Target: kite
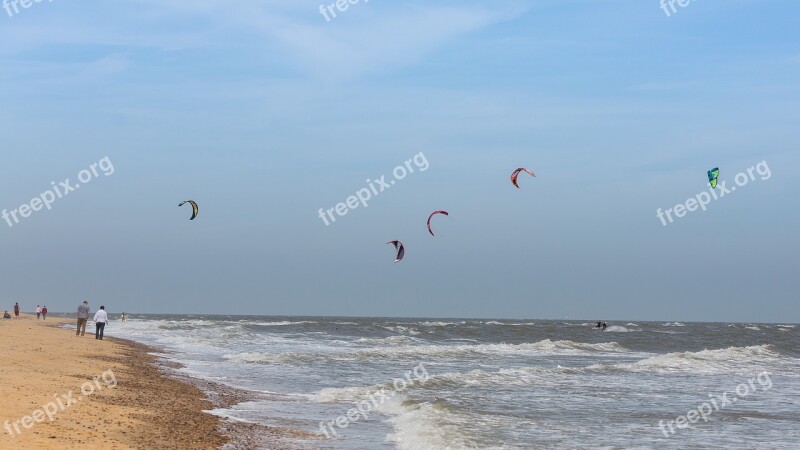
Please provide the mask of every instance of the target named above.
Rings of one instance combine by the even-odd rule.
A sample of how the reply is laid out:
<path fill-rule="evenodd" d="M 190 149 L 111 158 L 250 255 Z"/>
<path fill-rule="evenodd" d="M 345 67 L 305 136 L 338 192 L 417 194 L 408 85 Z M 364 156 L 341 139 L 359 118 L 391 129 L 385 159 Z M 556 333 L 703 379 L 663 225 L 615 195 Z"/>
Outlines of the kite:
<path fill-rule="evenodd" d="M 192 207 L 193 212 L 191 217 L 190 220 L 194 220 L 197 216 L 198 212 L 198 207 L 197 203 L 191 200 L 187 200 L 182 202 L 177 206 L 182 206 L 187 203 L 190 203 Z"/>
<path fill-rule="evenodd" d="M 437 210 L 430 214 L 430 215 L 427 222 L 427 226 L 429 231 L 432 236 L 434 236 L 434 234 L 431 228 L 431 219 L 432 219 L 434 215 L 439 214 L 448 215 L 450 214 L 446 211 L 442 210 Z"/>
<path fill-rule="evenodd" d="M 517 181 L 518 175 L 523 171 L 529 174 L 530 175 L 535 177 L 534 173 L 525 168 L 517 168 L 512 174 L 510 178 L 513 185 L 517 188 L 519 188 Z"/>
<path fill-rule="evenodd" d="M 396 258 L 394 262 L 397 263 L 401 261 L 404 257 L 405 252 L 404 247 L 404 246 L 400 241 L 395 240 L 387 242 L 387 244 L 393 244 L 396 250 Z"/>
<path fill-rule="evenodd" d="M 719 168 L 715 168 L 707 172 L 711 188 L 713 189 L 716 188 L 719 174 Z"/>

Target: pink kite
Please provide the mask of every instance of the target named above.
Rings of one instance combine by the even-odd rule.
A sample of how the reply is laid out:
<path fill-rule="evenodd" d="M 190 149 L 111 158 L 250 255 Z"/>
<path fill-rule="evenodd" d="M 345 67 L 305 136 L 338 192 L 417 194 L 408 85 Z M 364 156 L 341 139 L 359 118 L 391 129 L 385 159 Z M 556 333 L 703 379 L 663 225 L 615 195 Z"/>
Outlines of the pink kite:
<path fill-rule="evenodd" d="M 529 174 L 530 175 L 535 177 L 534 173 L 525 168 L 517 168 L 511 175 L 511 181 L 513 185 L 517 188 L 519 188 L 517 181 L 518 175 L 523 171 Z"/>
<path fill-rule="evenodd" d="M 439 214 L 448 215 L 450 214 L 446 211 L 442 210 L 437 210 L 430 214 L 430 215 L 427 222 L 427 226 L 429 231 L 432 236 L 434 236 L 434 234 L 431 228 L 431 220 L 434 215 Z"/>

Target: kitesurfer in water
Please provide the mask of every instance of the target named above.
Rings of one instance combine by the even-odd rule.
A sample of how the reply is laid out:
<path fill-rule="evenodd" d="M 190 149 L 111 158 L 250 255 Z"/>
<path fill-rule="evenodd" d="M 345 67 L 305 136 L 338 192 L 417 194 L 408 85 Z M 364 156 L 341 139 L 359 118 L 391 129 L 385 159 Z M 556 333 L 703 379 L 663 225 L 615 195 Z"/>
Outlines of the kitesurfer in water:
<path fill-rule="evenodd" d="M 604 322 L 602 324 L 602 329 L 604 332 L 607 327 L 607 323 L 605 322 Z"/>
<path fill-rule="evenodd" d="M 602 323 L 601 321 L 597 321 L 597 324 L 595 328 L 600 328 L 602 327 Z"/>

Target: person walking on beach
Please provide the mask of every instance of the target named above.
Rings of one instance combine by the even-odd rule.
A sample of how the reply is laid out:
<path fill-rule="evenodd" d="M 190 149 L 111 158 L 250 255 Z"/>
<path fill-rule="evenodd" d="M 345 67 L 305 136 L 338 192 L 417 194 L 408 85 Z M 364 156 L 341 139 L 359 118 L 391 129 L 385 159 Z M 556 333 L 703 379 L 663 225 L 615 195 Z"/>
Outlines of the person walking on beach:
<path fill-rule="evenodd" d="M 87 300 L 84 300 L 82 304 L 78 306 L 77 313 L 77 327 L 76 336 L 84 336 L 85 332 L 86 325 L 89 317 L 90 311 L 89 305 Z"/>
<path fill-rule="evenodd" d="M 108 317 L 103 305 L 99 307 L 101 308 L 95 313 L 94 320 L 96 328 L 96 339 L 102 340 L 103 338 L 104 330 L 105 326 L 108 321 Z"/>
<path fill-rule="evenodd" d="M 36 310 L 37 320 L 41 318 L 40 317 L 42 310 L 40 306 L 41 305 L 37 305 Z"/>
<path fill-rule="evenodd" d="M 14 308 L 15 317 L 19 317 L 19 315 L 20 307 L 18 303 L 19 302 L 15 303 Z"/>
<path fill-rule="evenodd" d="M 46 320 L 46 316 L 48 311 L 46 305 L 42 308 L 41 314 L 42 313 L 43 320 Z"/>

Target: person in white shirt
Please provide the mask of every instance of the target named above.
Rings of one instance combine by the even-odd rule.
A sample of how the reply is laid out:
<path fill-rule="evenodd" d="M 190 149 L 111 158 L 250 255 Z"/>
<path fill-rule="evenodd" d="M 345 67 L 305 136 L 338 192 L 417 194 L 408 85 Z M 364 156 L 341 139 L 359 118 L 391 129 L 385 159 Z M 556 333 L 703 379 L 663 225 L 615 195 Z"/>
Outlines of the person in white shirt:
<path fill-rule="evenodd" d="M 38 304 L 35 311 L 37 316 L 37 320 L 40 319 L 41 312 L 41 308 Z"/>
<path fill-rule="evenodd" d="M 103 305 L 99 307 L 101 308 L 95 313 L 94 320 L 96 327 L 96 339 L 102 340 L 105 326 L 108 321 L 108 317 Z"/>

